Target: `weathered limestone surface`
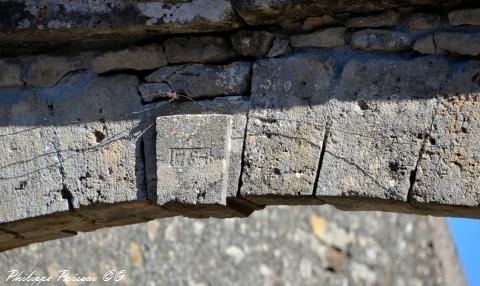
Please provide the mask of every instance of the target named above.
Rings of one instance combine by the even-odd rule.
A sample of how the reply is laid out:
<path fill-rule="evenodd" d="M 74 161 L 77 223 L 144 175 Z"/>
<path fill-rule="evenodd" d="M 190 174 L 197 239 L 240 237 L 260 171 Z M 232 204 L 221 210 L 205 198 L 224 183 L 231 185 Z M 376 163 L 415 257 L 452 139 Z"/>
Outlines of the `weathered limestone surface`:
<path fill-rule="evenodd" d="M 108 78 L 98 78 L 90 73 L 78 73 L 64 79 L 55 88 L 34 90 L 30 89 L 8 92 L 2 96 L 2 132 L 6 144 L 2 144 L 3 154 L 8 154 L 2 162 L 2 190 L 10 200 L 6 199 L 2 200 L 2 222 L 11 221 L 80 207 L 97 203 L 110 203 L 145 198 L 145 194 L 140 193 L 142 180 L 136 180 L 137 176 L 143 176 L 143 166 L 139 166 L 140 149 L 137 145 L 138 134 L 135 130 L 138 120 L 124 116 L 131 111 L 138 110 L 141 105 L 137 92 L 137 78 L 126 75 L 119 75 Z M 32 200 L 30 196 L 38 196 Z M 125 117 L 123 121 L 117 118 Z"/>
<path fill-rule="evenodd" d="M 228 183 L 228 171 L 230 162 L 231 130 L 231 118 L 227 115 L 210 115 L 180 115 L 159 117 L 156 121 L 157 181 L 157 204 L 162 205 L 169 203 L 194 204 L 208 205 L 213 204 L 226 205 L 226 199 Z"/>
<path fill-rule="evenodd" d="M 269 60 L 257 62 L 254 66 L 252 85 L 252 108 L 249 113 L 246 138 L 245 163 L 242 186 L 240 192 L 242 196 L 248 196 L 257 197 L 255 201 L 265 203 L 281 202 L 274 197 L 292 197 L 298 204 L 302 197 L 312 196 L 326 128 L 328 114 L 325 105 L 329 96 L 328 90 L 331 86 L 334 78 L 335 61 L 327 61 L 311 55 Z"/>
<path fill-rule="evenodd" d="M 344 67 L 338 83 L 333 92 L 334 96 L 331 101 L 328 138 L 315 195 L 323 197 L 361 198 L 383 200 L 393 203 L 406 202 L 411 183 L 410 178 L 415 170 L 418 158 L 425 136 L 429 132 L 436 106 L 435 98 L 442 91 L 443 83 L 446 79 L 449 68 L 447 62 L 433 58 L 426 57 L 407 61 L 374 59 L 368 60 L 357 59 L 350 60 Z"/>
<path fill-rule="evenodd" d="M 470 143 L 478 141 L 480 134 L 480 125 L 479 71 L 480 65 L 477 61 L 465 62 L 460 69 L 455 70 L 445 86 L 445 96 L 440 99 L 439 108 L 434 119 L 433 127 L 419 165 L 414 189 L 412 193 L 412 199 L 416 202 L 425 204 L 427 208 L 435 208 L 441 205 L 449 205 L 453 207 L 465 207 L 475 209 L 480 205 L 480 175 L 479 168 L 480 150 L 477 144 Z"/>
<path fill-rule="evenodd" d="M 330 204 L 346 210 L 377 210 L 423 214 L 480 217 L 479 151 L 476 145 L 480 128 L 478 115 L 480 34 L 474 20 L 477 9 L 463 3 L 400 0 L 296 1 L 187 0 L 183 1 L 111 1 L 67 3 L 63 1 L 45 0 L 36 4 L 29 0 L 0 2 L 0 69 L 0 250 L 99 228 L 146 221 L 155 218 L 182 215 L 195 218 L 214 217 L 221 218 L 246 216 L 268 204 Z M 339 253 L 329 253 L 334 268 L 341 264 Z M 242 16 L 250 26 L 242 28 Z"/>
<path fill-rule="evenodd" d="M 145 174 L 147 197 L 156 203 L 163 198 L 158 198 L 157 187 L 160 183 L 157 178 L 156 139 L 157 133 L 151 123 L 159 118 L 166 117 L 173 115 L 190 114 L 207 114 L 224 115 L 230 117 L 231 123 L 231 129 L 230 138 L 224 138 L 222 139 L 230 142 L 229 154 L 228 183 L 226 196 L 227 202 L 227 206 L 217 205 L 212 205 L 208 206 L 179 204 L 171 203 L 166 208 L 171 211 L 177 211 L 187 216 L 196 217 L 212 216 L 217 217 L 244 216 L 252 211 L 252 208 L 262 208 L 259 206 L 253 206 L 249 203 L 246 204 L 228 200 L 231 198 L 236 199 L 241 173 L 242 157 L 244 146 L 244 140 L 246 124 L 246 115 L 250 103 L 246 98 L 237 96 L 224 97 L 216 98 L 210 101 L 203 101 L 195 102 L 189 101 L 180 103 L 170 102 L 162 102 L 154 103 L 143 115 L 143 121 L 146 126 L 143 135 L 145 160 Z"/>

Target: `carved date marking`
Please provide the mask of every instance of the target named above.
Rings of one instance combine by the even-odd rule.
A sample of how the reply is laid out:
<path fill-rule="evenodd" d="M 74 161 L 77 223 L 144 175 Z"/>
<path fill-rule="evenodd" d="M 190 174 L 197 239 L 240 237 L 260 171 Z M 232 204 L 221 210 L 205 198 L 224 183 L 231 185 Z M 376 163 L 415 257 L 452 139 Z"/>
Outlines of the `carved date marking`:
<path fill-rule="evenodd" d="M 170 165 L 173 167 L 196 166 L 204 166 L 210 164 L 211 160 L 211 148 L 171 148 L 170 151 Z"/>

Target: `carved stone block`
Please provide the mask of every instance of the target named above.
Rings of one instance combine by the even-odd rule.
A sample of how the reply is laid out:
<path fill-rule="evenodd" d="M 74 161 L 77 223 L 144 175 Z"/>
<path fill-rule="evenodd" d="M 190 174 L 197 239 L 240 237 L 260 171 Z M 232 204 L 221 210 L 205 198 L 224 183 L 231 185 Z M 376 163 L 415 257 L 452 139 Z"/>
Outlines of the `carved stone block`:
<path fill-rule="evenodd" d="M 230 161 L 231 137 L 232 128 L 231 117 L 227 115 L 207 114 L 203 115 L 178 115 L 158 117 L 156 123 L 157 134 L 156 138 L 157 180 L 157 203 L 161 205 L 172 203 L 178 203 L 192 205 L 200 204 L 213 205 L 217 204 L 226 205 L 226 198 L 228 187 L 228 172 Z"/>

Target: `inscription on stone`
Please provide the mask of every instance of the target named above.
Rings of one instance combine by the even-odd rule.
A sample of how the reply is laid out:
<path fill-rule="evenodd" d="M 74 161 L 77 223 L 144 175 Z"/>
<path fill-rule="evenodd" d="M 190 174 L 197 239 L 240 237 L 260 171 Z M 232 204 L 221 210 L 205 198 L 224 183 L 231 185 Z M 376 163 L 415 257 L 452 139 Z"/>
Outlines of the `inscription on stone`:
<path fill-rule="evenodd" d="M 158 117 L 156 123 L 157 134 L 156 141 L 157 177 L 157 203 L 161 205 L 169 203 L 178 202 L 189 204 L 225 204 L 228 181 L 230 159 L 232 120 L 229 115 L 208 114 L 199 114 L 197 115 L 178 115 Z"/>
<path fill-rule="evenodd" d="M 211 148 L 171 148 L 170 151 L 170 165 L 173 167 L 196 166 L 204 166 L 210 164 L 211 160 Z"/>

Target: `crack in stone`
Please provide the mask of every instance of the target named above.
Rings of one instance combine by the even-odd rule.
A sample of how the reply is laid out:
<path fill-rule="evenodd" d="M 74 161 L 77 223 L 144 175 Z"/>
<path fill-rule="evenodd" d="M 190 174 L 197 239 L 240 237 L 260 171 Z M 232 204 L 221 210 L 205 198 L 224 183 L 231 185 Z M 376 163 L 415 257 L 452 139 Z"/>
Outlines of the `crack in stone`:
<path fill-rule="evenodd" d="M 410 205 L 412 203 L 412 199 L 413 193 L 415 186 L 417 177 L 418 169 L 420 165 L 421 161 L 426 149 L 428 140 L 431 138 L 431 134 L 433 130 L 434 124 L 437 116 L 439 112 L 441 101 L 437 96 L 436 101 L 437 99 L 437 104 L 429 127 L 427 130 L 427 132 L 424 137 L 422 143 L 417 159 L 414 170 L 412 170 L 410 176 L 409 181 L 410 179 L 410 184 L 407 195 L 407 201 Z"/>
<path fill-rule="evenodd" d="M 326 147 L 330 131 L 330 126 L 331 125 L 327 124 L 325 131 L 321 148 L 321 151 L 319 159 L 314 182 L 312 194 L 313 197 L 316 197 L 317 190 L 321 169 L 323 162 L 324 156 L 326 152 Z"/>
<path fill-rule="evenodd" d="M 246 116 L 244 133 L 243 140 L 241 160 L 240 168 L 239 183 L 238 181 L 237 195 L 235 196 L 240 197 L 241 195 L 241 188 L 243 185 L 243 177 L 245 165 L 245 156 L 247 141 L 247 131 L 249 119 L 248 112 L 247 112 Z"/>
<path fill-rule="evenodd" d="M 434 47 L 434 53 L 437 54 L 437 45 L 435 39 L 435 33 L 432 33 L 432 40 Z"/>

